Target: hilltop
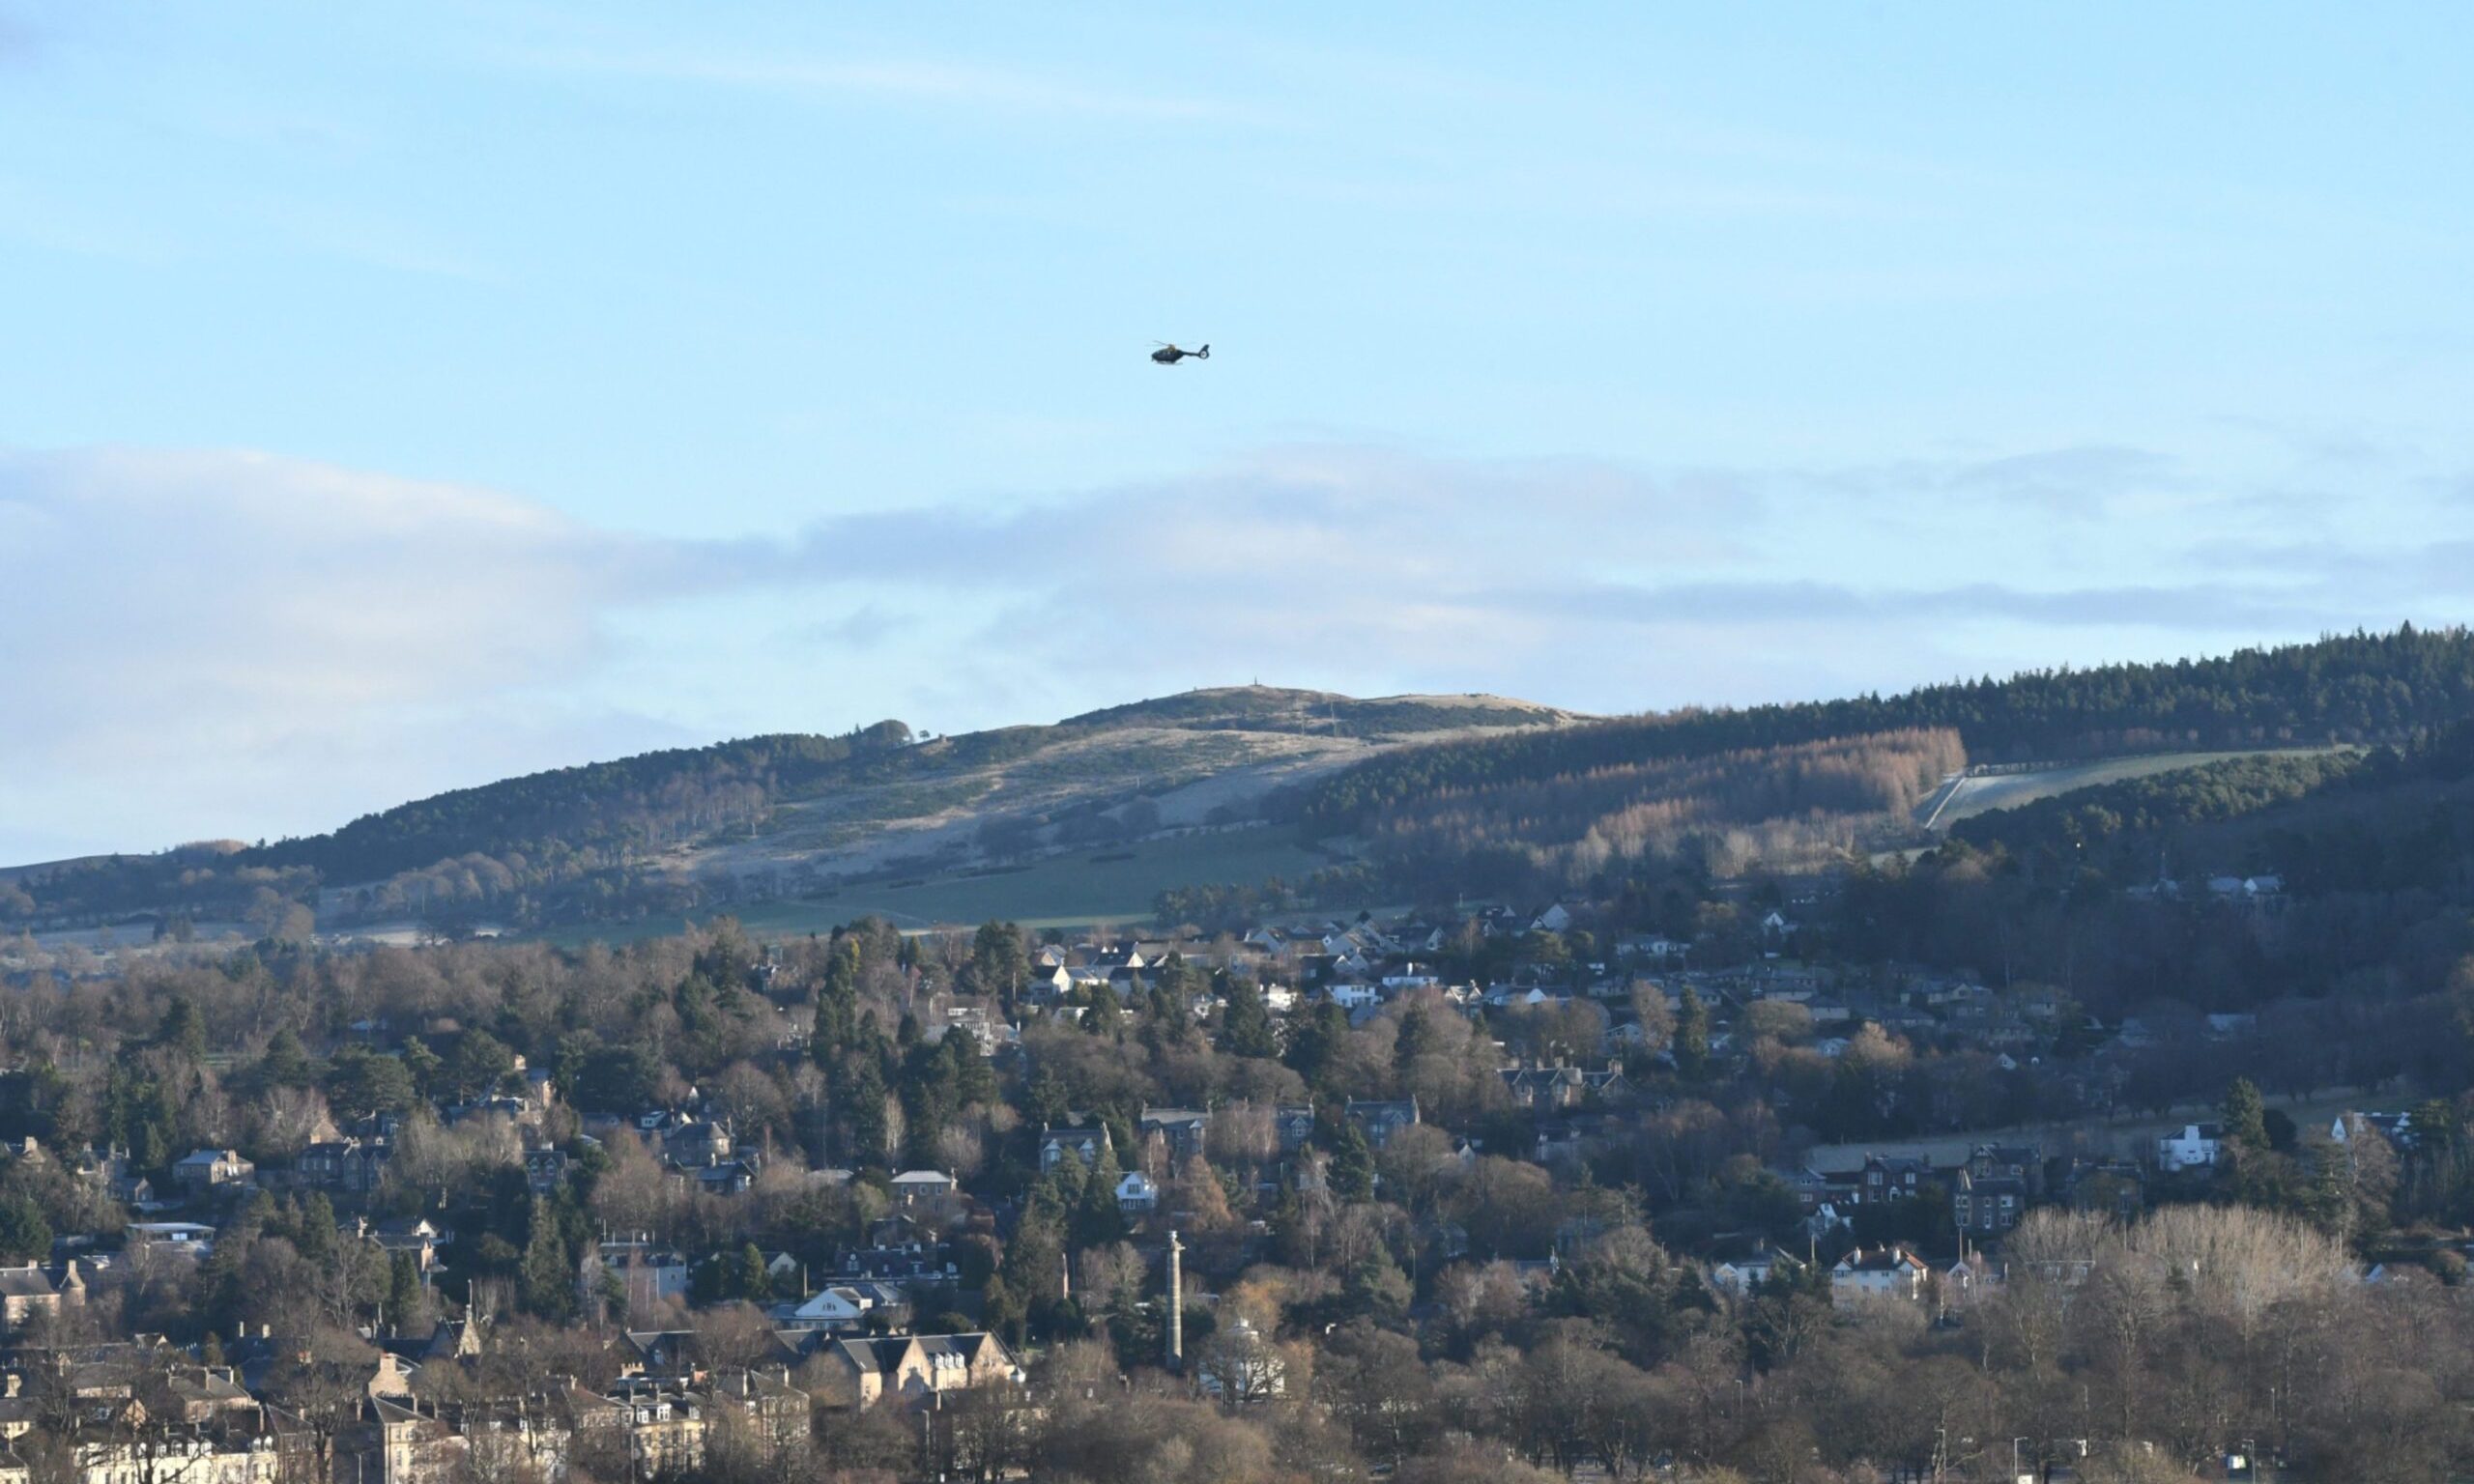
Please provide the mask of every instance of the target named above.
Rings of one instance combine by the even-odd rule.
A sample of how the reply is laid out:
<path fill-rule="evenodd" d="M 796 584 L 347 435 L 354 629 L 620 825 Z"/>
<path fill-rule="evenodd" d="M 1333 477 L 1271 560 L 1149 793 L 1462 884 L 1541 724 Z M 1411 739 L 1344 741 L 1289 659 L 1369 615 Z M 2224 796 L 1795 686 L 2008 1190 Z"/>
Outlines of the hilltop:
<path fill-rule="evenodd" d="M 843 733 L 764 735 L 555 770 L 419 799 L 320 835 L 239 849 L 221 845 L 0 872 L 0 924 L 39 928 L 182 922 L 297 932 L 310 910 L 323 928 L 499 926 L 590 936 L 719 911 L 762 912 L 782 931 L 867 909 L 914 925 L 1002 916 L 1076 921 L 1170 912 L 1192 922 L 1309 904 L 1327 909 L 1468 894 L 1539 899 L 1675 875 L 1690 881 L 1834 870 L 1877 853 L 1914 849 L 1982 810 L 2250 756 L 2405 745 L 2474 714 L 2474 636 L 2406 628 L 2199 659 L 2023 673 L 1822 701 L 1599 718 L 1487 695 L 1351 696 L 1256 685 L 1194 690 L 1035 724 L 936 737 L 891 720 Z"/>
<path fill-rule="evenodd" d="M 406 920 L 575 924 L 818 892 L 843 882 L 982 869 L 1187 829 L 1228 829 L 1263 820 L 1267 799 L 1389 751 L 1510 730 L 1559 728 L 1586 719 L 1552 707 L 1487 695 L 1360 697 L 1253 685 L 1190 691 L 1039 724 L 932 737 L 891 719 L 843 734 L 771 734 L 546 771 L 413 801 L 321 834 L 220 852 L 101 857 L 14 871 L 20 897 L 0 897 L 0 919 L 55 928 L 149 916 L 220 925 L 275 916 L 285 901 L 314 902 L 322 926 Z"/>

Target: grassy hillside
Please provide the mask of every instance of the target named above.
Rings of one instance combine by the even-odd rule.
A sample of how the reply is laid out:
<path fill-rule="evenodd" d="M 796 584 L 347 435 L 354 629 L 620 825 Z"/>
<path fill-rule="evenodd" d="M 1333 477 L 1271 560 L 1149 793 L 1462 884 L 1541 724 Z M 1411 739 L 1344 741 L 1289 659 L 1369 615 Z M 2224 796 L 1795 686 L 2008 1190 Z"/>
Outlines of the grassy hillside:
<path fill-rule="evenodd" d="M 2268 749 L 2254 751 L 2160 754 L 2060 764 L 2020 772 L 1964 775 L 1917 809 L 1918 817 L 1946 830 L 1967 819 L 1997 811 L 2016 809 L 2047 799 L 2094 788 L 2256 756 L 2313 756 L 2328 749 Z"/>
<path fill-rule="evenodd" d="M 1210 885 L 1254 885 L 1275 877 L 1295 881 L 1335 864 L 1333 856 L 1299 844 L 1287 831 L 1258 827 L 1173 836 L 1011 866 L 970 868 L 928 877 L 900 877 L 837 887 L 794 898 L 755 902 L 730 909 L 750 930 L 768 937 L 822 932 L 864 916 L 878 916 L 906 930 L 1011 920 L 1030 928 L 1078 927 L 1101 922 L 1132 927 L 1149 922 L 1157 894 L 1169 888 Z M 614 935 L 632 938 L 680 930 L 689 916 L 666 914 L 627 925 Z M 545 937 L 566 943 L 613 939 L 613 926 L 594 925 L 552 930 Z"/>
<path fill-rule="evenodd" d="M 1567 712 L 1485 696 L 1355 698 L 1253 686 L 1192 692 L 1036 725 L 922 740 L 897 721 L 840 735 L 770 735 L 545 772 L 407 803 L 319 836 L 227 851 L 96 858 L 0 877 L 0 925 L 64 928 L 156 916 L 281 923 L 288 903 L 314 902 L 324 924 L 511 922 L 532 927 L 700 911 L 712 903 L 802 898 L 845 880 L 953 879 L 991 867 L 1032 866 L 1035 883 L 1060 873 L 1042 862 L 1092 856 L 1174 828 L 1259 820 L 1265 796 L 1411 741 L 1569 724 Z M 1160 887 L 1192 882 L 1152 878 L 1134 891 L 1135 868 L 1099 891 L 1033 898 L 1023 915 L 1142 913 Z M 1240 875 L 1254 878 L 1300 864 L 1280 855 L 1247 862 Z M 936 902 L 893 902 L 887 909 L 937 916 Z"/>

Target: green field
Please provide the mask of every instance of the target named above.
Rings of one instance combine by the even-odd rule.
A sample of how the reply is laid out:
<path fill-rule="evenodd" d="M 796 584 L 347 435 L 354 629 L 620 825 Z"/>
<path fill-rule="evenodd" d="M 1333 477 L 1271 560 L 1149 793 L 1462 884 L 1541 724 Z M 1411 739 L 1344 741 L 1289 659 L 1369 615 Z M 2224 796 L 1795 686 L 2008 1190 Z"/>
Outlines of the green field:
<path fill-rule="evenodd" d="M 1936 829 L 1945 829 L 1956 821 L 1997 810 L 2012 808 L 2062 793 L 2248 756 L 2325 752 L 2318 748 L 2265 748 L 2241 751 L 2179 753 L 2102 759 L 2024 773 L 1961 777 L 1935 822 Z M 1929 814 L 1942 796 L 1938 792 L 1918 810 L 1919 820 Z"/>
<path fill-rule="evenodd" d="M 856 884 L 821 897 L 747 903 L 733 912 L 754 936 L 769 939 L 823 931 L 865 916 L 882 916 L 904 929 L 972 926 L 993 919 L 1011 920 L 1029 928 L 1075 927 L 1100 922 L 1131 926 L 1148 921 L 1156 893 L 1166 887 L 1228 883 L 1253 885 L 1276 875 L 1295 882 L 1334 861 L 1297 843 L 1287 831 L 1266 827 L 1160 839 L 1130 845 L 1093 848 L 1014 869 L 941 876 L 921 881 Z M 685 921 L 668 916 L 625 924 L 582 925 L 543 935 L 559 944 L 627 940 L 679 931 Z"/>

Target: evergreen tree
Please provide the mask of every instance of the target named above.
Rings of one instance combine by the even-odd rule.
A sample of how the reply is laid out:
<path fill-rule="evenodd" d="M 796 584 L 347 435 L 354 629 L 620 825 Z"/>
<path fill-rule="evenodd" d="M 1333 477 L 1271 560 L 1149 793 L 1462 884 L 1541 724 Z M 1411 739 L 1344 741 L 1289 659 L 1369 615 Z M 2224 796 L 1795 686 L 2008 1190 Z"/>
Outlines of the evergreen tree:
<path fill-rule="evenodd" d="M 313 1085 L 316 1079 L 315 1070 L 298 1035 L 288 1026 L 276 1030 L 255 1069 L 255 1079 L 260 1086 L 304 1088 Z"/>
<path fill-rule="evenodd" d="M 1226 1055 L 1253 1058 L 1276 1057 L 1279 1049 L 1275 1026 L 1263 994 L 1250 977 L 1231 977 L 1226 986 L 1221 1021 L 1220 1049 Z"/>
<path fill-rule="evenodd" d="M 1353 1204 L 1373 1199 L 1375 1170 L 1371 1148 L 1363 1131 L 1354 1121 L 1342 1119 L 1333 1139 L 1333 1156 L 1328 1174 L 1332 1189 L 1337 1199 Z"/>
<path fill-rule="evenodd" d="M 1708 1069 L 1710 1051 L 1711 1015 L 1693 986 L 1686 985 L 1681 992 L 1672 1043 L 1673 1053 L 1679 1071 L 1687 1077 L 1699 1077 Z"/>
<path fill-rule="evenodd" d="M 48 1262 L 54 1234 L 40 1206 L 27 1195 L 16 1191 L 0 1197 L 0 1256 L 18 1262 Z"/>
<path fill-rule="evenodd" d="M 1030 971 L 1021 929 L 1011 922 L 989 921 L 976 929 L 968 965 L 979 991 L 1010 999 L 1019 993 Z"/>
<path fill-rule="evenodd" d="M 1398 1019 L 1394 1053 L 1394 1067 L 1395 1073 L 1406 1076 L 1416 1065 L 1418 1058 L 1432 1047 L 1435 1038 L 1428 1010 L 1423 1003 L 1413 1003 Z"/>
<path fill-rule="evenodd" d="M 531 1234 L 526 1246 L 518 1275 L 518 1300 L 526 1311 L 550 1322 L 563 1321 L 571 1317 L 576 1303 L 570 1256 L 561 1241 L 548 1202 L 536 1198 L 532 1209 Z"/>
<path fill-rule="evenodd" d="M 1377 1241 L 1345 1276 L 1344 1295 L 1351 1306 L 1384 1324 L 1395 1324 L 1402 1320 L 1414 1296 L 1412 1286 L 1386 1244 Z"/>
<path fill-rule="evenodd" d="M 1090 989 L 1090 1001 L 1081 1019 L 1081 1028 L 1089 1034 L 1100 1037 L 1112 1037 L 1120 1027 L 1119 1002 L 1112 987 L 1106 984 L 1096 984 Z"/>
<path fill-rule="evenodd" d="M 2265 1121 L 2265 1107 L 2259 1089 L 2248 1077 L 2236 1077 L 2229 1088 L 2221 1109 L 2226 1138 L 2246 1154 L 2264 1155 L 2271 1147 Z"/>
<path fill-rule="evenodd" d="M 1115 1194 L 1124 1174 L 1110 1144 L 1102 1144 L 1082 1191 L 1073 1227 L 1074 1246 L 1081 1248 L 1116 1241 L 1123 1231 L 1122 1215 Z"/>
<path fill-rule="evenodd" d="M 204 1022 L 194 1005 L 185 996 L 176 995 L 168 1003 L 154 1041 L 155 1044 L 171 1050 L 192 1064 L 204 1061 L 207 1051 Z"/>
<path fill-rule="evenodd" d="M 1328 1096 L 1345 1096 L 1349 1090 L 1326 1085 L 1340 1049 L 1347 1044 L 1351 1029 L 1346 1012 L 1327 998 L 1317 1000 L 1292 1018 L 1284 1060 L 1307 1083 L 1309 1088 Z"/>
<path fill-rule="evenodd" d="M 412 1086 L 422 1099 L 436 1099 L 446 1092 L 445 1064 L 433 1049 L 418 1038 L 409 1038 L 402 1048 L 400 1065 L 409 1076 Z"/>
<path fill-rule="evenodd" d="M 331 1202 L 323 1192 L 313 1192 L 298 1209 L 290 1236 L 296 1248 L 304 1260 L 322 1267 L 334 1260 L 340 1240 L 338 1226 Z"/>
<path fill-rule="evenodd" d="M 1010 1347 L 1020 1347 L 1024 1343 L 1023 1328 L 1025 1319 L 1022 1304 L 1002 1275 L 989 1277 L 982 1294 L 982 1324 Z"/>
<path fill-rule="evenodd" d="M 760 1303 L 770 1297 L 771 1280 L 762 1252 L 753 1242 L 745 1243 L 733 1260 L 728 1286 L 733 1298 Z"/>
<path fill-rule="evenodd" d="M 387 1296 L 385 1300 L 386 1322 L 401 1332 L 414 1323 L 420 1311 L 423 1293 L 416 1262 L 411 1252 L 397 1251 L 390 1256 Z"/>

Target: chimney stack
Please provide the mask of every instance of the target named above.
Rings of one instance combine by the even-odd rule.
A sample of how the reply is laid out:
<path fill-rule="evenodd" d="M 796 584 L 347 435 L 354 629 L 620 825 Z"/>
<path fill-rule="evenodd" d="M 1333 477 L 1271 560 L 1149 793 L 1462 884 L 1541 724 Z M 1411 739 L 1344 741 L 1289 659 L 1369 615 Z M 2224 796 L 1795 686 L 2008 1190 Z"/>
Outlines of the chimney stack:
<path fill-rule="evenodd" d="M 1167 1277 L 1168 1316 L 1166 1337 L 1166 1361 L 1171 1370 L 1182 1370 L 1182 1272 L 1181 1256 L 1183 1248 L 1176 1231 L 1172 1229 L 1169 1236 L 1167 1251 Z"/>

